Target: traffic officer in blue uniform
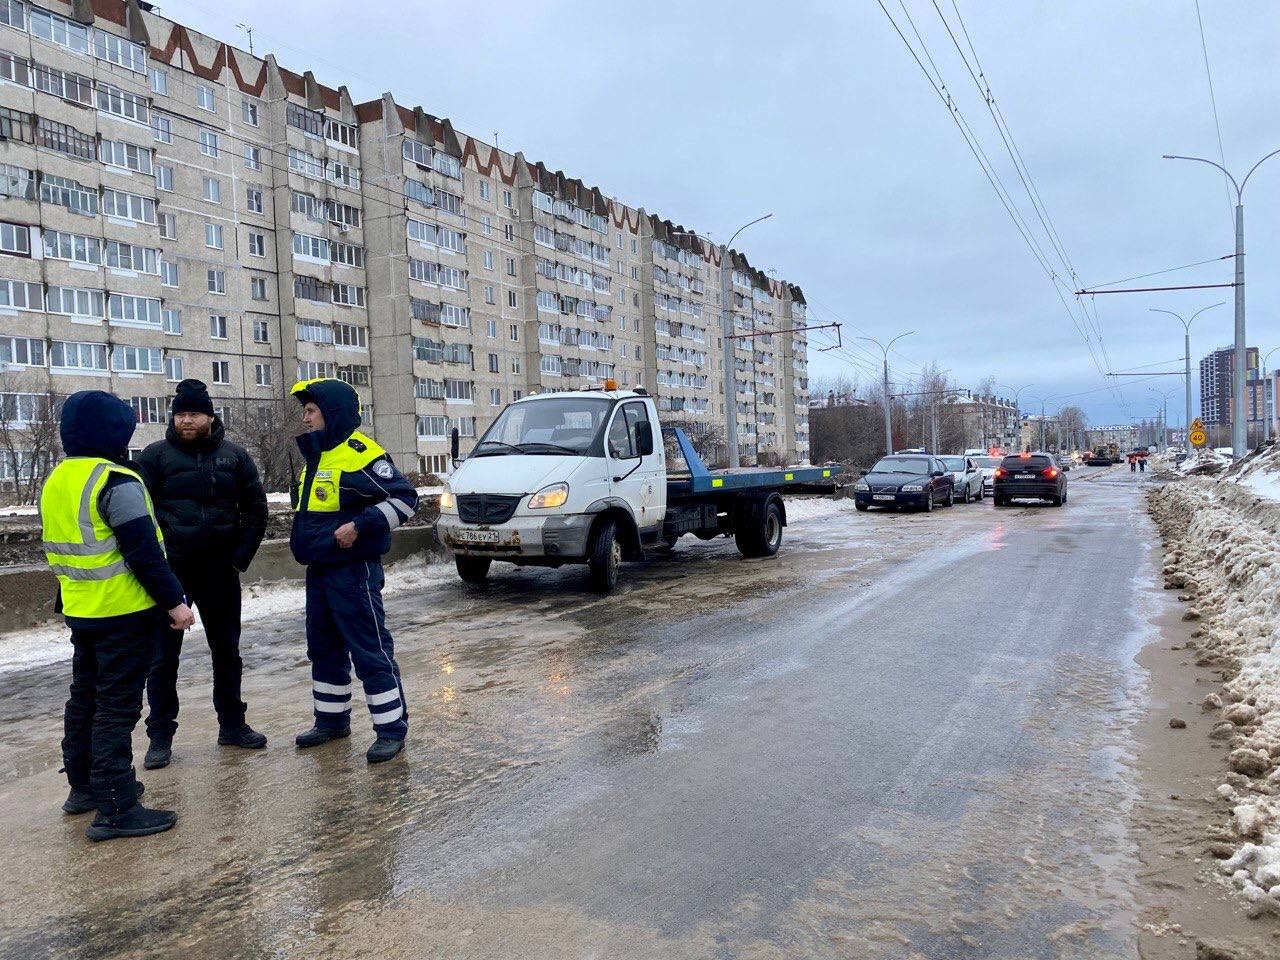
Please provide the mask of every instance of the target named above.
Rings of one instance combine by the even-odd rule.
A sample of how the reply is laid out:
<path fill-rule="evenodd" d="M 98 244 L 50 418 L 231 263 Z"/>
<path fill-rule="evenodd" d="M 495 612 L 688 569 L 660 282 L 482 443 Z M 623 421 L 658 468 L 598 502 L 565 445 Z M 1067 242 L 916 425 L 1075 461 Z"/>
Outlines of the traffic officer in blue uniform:
<path fill-rule="evenodd" d="M 102 390 L 76 392 L 65 400 L 60 417 L 60 436 L 66 457 L 51 472 L 41 491 L 40 506 L 43 545 L 50 568 L 58 579 L 58 606 L 72 632 L 72 680 L 64 717 L 63 762 L 71 790 L 63 809 L 70 814 L 99 811 L 85 833 L 92 841 L 147 835 L 170 829 L 177 819 L 172 811 L 146 809 L 137 802 L 143 791 L 132 765 L 132 732 L 140 716 L 143 690 L 153 651 L 166 629 L 185 630 L 195 621 L 180 584 L 168 564 L 153 505 L 140 477 L 128 464 L 127 446 L 137 423 L 130 405 Z"/>
<path fill-rule="evenodd" d="M 305 464 L 293 497 L 295 513 L 290 545 L 295 559 L 306 567 L 306 623 L 308 656 L 312 664 L 314 728 L 296 737 L 298 747 L 307 748 L 349 736 L 352 691 L 351 666 L 361 682 L 377 738 L 366 754 L 369 763 L 388 761 L 401 751 L 407 731 L 407 709 L 391 636 L 386 628 L 381 593 L 384 582 L 381 558 L 390 547 L 391 531 L 414 515 L 417 505 L 417 491 L 396 468 L 386 450 L 357 429 L 361 423 L 358 395 L 352 387 L 338 379 L 322 378 L 298 382 L 291 391 L 303 406 L 304 434 L 296 439 Z"/>

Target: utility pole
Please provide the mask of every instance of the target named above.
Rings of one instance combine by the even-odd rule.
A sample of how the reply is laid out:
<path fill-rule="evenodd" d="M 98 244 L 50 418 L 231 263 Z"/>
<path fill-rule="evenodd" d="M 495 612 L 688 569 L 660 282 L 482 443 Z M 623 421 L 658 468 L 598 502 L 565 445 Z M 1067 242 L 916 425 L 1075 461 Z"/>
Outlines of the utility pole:
<path fill-rule="evenodd" d="M 1189 332 L 1191 324 L 1201 313 L 1221 305 L 1226 302 L 1220 302 L 1202 308 L 1191 315 L 1190 319 L 1185 319 L 1179 314 L 1169 310 L 1154 308 L 1150 308 L 1150 312 L 1158 312 L 1174 316 L 1184 325 L 1185 394 L 1185 413 L 1183 450 L 1190 448 L 1189 436 L 1192 419 L 1192 384 L 1190 339 Z"/>
<path fill-rule="evenodd" d="M 892 399 L 890 391 L 888 352 L 896 341 L 914 333 L 914 331 L 909 331 L 893 337 L 886 345 L 874 338 L 868 337 L 860 337 L 856 339 L 864 340 L 874 343 L 882 350 L 883 360 L 884 423 L 886 455 L 893 454 L 891 411 L 891 405 Z"/>
<path fill-rule="evenodd" d="M 1000 388 L 1012 391 L 1014 399 L 1014 435 L 1015 445 L 1019 449 L 1012 452 L 1021 452 L 1021 426 L 1020 409 L 1018 403 L 1018 399 L 1021 392 L 1030 387 L 1034 386 L 1034 384 L 1027 384 L 1015 389 L 1009 386 L 997 384 Z"/>
<path fill-rule="evenodd" d="M 1157 448 L 1163 450 L 1167 450 L 1168 444 L 1168 425 L 1167 410 L 1168 398 L 1170 394 L 1159 390 L 1153 387 L 1148 387 L 1149 391 L 1155 394 L 1162 399 L 1162 403 L 1160 425 L 1160 432 L 1157 441 Z M 1189 424 L 1187 429 L 1189 433 Z"/>
<path fill-rule="evenodd" d="M 1180 159 L 1206 163 L 1220 170 L 1228 179 L 1236 191 L 1237 201 L 1235 208 L 1235 341 L 1234 346 L 1232 440 L 1233 454 L 1237 460 L 1247 454 L 1247 428 L 1245 394 L 1247 349 L 1246 342 L 1244 272 L 1244 212 L 1242 195 L 1249 178 L 1263 162 L 1280 152 L 1276 150 L 1266 155 L 1256 163 L 1239 183 L 1222 165 L 1203 158 L 1173 155 L 1165 155 L 1164 159 Z"/>

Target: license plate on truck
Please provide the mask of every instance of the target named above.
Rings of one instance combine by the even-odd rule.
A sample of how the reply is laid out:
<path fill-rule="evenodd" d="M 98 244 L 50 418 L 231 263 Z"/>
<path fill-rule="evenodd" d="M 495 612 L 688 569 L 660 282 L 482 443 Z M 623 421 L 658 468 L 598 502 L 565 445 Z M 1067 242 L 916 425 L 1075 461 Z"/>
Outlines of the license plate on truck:
<path fill-rule="evenodd" d="M 456 540 L 474 543 L 497 543 L 500 538 L 499 532 L 492 530 L 475 530 L 462 528 L 455 531 L 454 536 Z"/>

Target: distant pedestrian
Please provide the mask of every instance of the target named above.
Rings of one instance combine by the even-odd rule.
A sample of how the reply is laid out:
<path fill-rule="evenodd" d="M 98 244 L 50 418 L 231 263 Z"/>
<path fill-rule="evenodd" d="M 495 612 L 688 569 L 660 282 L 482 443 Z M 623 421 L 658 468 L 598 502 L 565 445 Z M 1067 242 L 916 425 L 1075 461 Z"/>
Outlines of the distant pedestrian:
<path fill-rule="evenodd" d="M 1139 461 L 1139 466 L 1140 472 L 1145 473 L 1147 462 L 1146 457 L 1140 457 L 1138 463 Z"/>
<path fill-rule="evenodd" d="M 388 761 L 401 751 L 407 731 L 407 708 L 391 635 L 386 628 L 381 592 L 384 582 L 381 558 L 390 547 L 391 531 L 415 515 L 418 493 L 396 468 L 384 448 L 356 429 L 362 424 L 357 393 L 351 386 L 338 379 L 320 378 L 297 383 L 291 391 L 303 406 L 303 423 L 308 432 L 296 439 L 306 463 L 294 495 L 294 519 L 290 543 L 295 560 L 306 566 L 306 615 L 307 653 L 312 665 L 314 727 L 295 738 L 298 748 L 314 747 L 350 735 L 351 666 L 361 681 L 377 739 L 366 754 L 369 764 Z"/>
<path fill-rule="evenodd" d="M 241 629 L 241 588 L 239 574 L 247 570 L 263 538 L 268 516 L 266 497 L 255 464 L 245 449 L 225 438 L 225 430 L 203 381 L 187 379 L 177 385 L 166 439 L 148 445 L 136 462 L 151 492 L 171 563 L 191 604 L 198 608 L 212 658 L 213 700 L 219 726 L 218 744 L 249 749 L 265 748 L 267 738 L 246 724 L 246 704 L 241 700 L 242 662 L 239 652 Z M 169 765 L 179 709 L 177 675 L 183 638 L 182 631 L 167 631 L 157 650 L 147 683 L 148 714 L 146 723 L 150 744 L 143 763 L 148 770 Z"/>
<path fill-rule="evenodd" d="M 191 627 L 194 618 L 165 556 L 162 537 L 149 496 L 138 474 L 128 464 L 127 449 L 137 421 L 130 406 L 111 394 L 98 390 L 77 392 L 65 400 L 60 417 L 60 435 L 66 458 L 51 472 L 42 489 L 40 503 L 43 545 L 48 563 L 58 579 L 57 607 L 70 627 L 73 648 L 71 687 L 64 714 L 63 764 L 71 789 L 62 810 L 71 814 L 99 811 L 85 834 L 94 841 L 152 834 L 173 828 L 177 818 L 172 811 L 146 809 L 138 803 L 143 791 L 132 765 L 132 732 L 139 718 L 147 672 L 159 636 L 169 627 L 179 631 Z"/>
<path fill-rule="evenodd" d="M 1136 472 L 1137 468 L 1137 458 L 1133 456 L 1129 456 L 1129 464 L 1132 472 Z"/>

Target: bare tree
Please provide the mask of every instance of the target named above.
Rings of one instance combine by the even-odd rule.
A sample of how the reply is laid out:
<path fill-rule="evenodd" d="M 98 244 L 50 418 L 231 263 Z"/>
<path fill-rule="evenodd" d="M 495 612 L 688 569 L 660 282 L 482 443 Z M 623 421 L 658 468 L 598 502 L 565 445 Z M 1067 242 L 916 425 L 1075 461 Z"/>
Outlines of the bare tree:
<path fill-rule="evenodd" d="M 294 438 L 302 431 L 297 415 L 297 405 L 280 400 L 271 400 L 266 402 L 245 403 L 236 410 L 235 422 L 228 427 L 228 433 L 248 451 L 256 463 L 265 489 L 270 492 L 281 492 L 290 490 L 302 467 L 301 458 Z"/>
<path fill-rule="evenodd" d="M 4 485 L 10 485 L 15 498 L 19 503 L 33 503 L 37 498 L 43 478 L 48 475 L 61 455 L 59 424 L 60 400 L 47 383 L 32 383 L 28 377 L 10 370 L 2 370 L 0 374 L 0 456 L 3 460 L 3 469 L 0 473 Z"/>
<path fill-rule="evenodd" d="M 711 467 L 722 466 L 727 460 L 727 442 L 723 431 L 718 425 L 692 420 L 664 420 L 663 428 L 681 428 L 689 438 L 697 455 Z M 676 447 L 672 438 L 668 450 L 668 457 L 676 456 Z"/>

